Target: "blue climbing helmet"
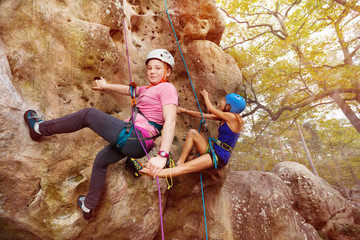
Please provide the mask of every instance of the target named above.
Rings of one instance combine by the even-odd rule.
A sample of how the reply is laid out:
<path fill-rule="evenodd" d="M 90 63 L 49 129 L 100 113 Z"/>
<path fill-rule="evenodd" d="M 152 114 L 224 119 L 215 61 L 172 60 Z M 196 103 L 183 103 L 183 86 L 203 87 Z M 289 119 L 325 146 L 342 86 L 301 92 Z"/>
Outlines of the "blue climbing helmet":
<path fill-rule="evenodd" d="M 227 95 L 226 96 L 226 104 L 228 104 L 231 106 L 230 111 L 230 112 L 239 114 L 240 113 L 244 110 L 246 106 L 246 102 L 244 98 L 241 96 L 235 93 L 231 93 Z"/>

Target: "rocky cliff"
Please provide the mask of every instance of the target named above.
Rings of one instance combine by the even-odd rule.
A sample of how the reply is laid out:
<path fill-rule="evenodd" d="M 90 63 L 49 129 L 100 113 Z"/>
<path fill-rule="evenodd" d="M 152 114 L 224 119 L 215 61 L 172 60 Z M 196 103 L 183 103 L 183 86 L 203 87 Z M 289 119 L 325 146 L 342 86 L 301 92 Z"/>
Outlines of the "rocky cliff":
<path fill-rule="evenodd" d="M 34 108 L 48 120 L 87 107 L 94 107 L 123 119 L 130 115 L 130 100 L 118 95 L 91 91 L 94 76 L 102 76 L 112 83 L 128 84 L 130 78 L 127 61 L 126 44 L 130 60 L 131 79 L 141 85 L 146 84 L 144 60 L 148 52 L 155 48 L 166 48 L 175 56 L 176 64 L 171 80 L 178 90 L 181 105 L 197 110 L 197 106 L 189 79 L 166 12 L 165 2 L 157 0 L 139 1 L 100 0 L 94 1 L 64 0 L 38 1 L 0 0 L 0 7 L 0 121 L 0 141 L 2 149 L 0 153 L 0 239 L 47 239 L 51 240 L 80 239 L 161 239 L 158 193 L 156 182 L 150 178 L 135 179 L 122 161 L 110 166 L 101 203 L 90 221 L 84 221 L 75 203 L 76 196 L 87 192 L 92 163 L 96 154 L 106 143 L 90 130 L 85 129 L 75 133 L 47 137 L 40 142 L 33 142 L 29 137 L 22 115 L 25 109 Z M 274 173 L 250 172 L 229 172 L 226 168 L 219 171 L 209 170 L 202 173 L 207 221 L 207 234 L 203 212 L 199 174 L 191 174 L 174 179 L 174 185 L 169 191 L 165 180 L 160 180 L 165 239 L 205 239 L 206 233 L 210 239 L 319 239 L 317 231 L 326 230 L 337 224 L 354 224 L 351 205 L 330 186 L 310 173 L 305 167 L 294 163 L 282 163 L 274 169 Z M 234 60 L 220 49 L 218 45 L 224 28 L 224 20 L 220 17 L 214 2 L 210 0 L 169 1 L 167 5 L 192 81 L 197 92 L 202 88 L 209 90 L 214 100 L 225 91 L 232 92 L 241 90 L 241 73 Z M 178 120 L 176 134 L 172 151 L 177 157 L 187 130 L 192 127 L 197 128 L 199 121 L 185 117 Z"/>

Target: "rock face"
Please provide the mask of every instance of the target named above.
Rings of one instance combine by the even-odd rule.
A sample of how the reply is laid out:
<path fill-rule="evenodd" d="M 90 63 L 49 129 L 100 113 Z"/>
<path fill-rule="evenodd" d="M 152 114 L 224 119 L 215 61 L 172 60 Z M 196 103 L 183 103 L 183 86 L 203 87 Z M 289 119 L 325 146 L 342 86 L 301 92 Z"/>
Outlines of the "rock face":
<path fill-rule="evenodd" d="M 1 76 L 0 118 L 1 122 L 0 201 L 0 239 L 154 239 L 160 230 L 158 190 L 156 182 L 149 178 L 139 180 L 132 177 L 122 161 L 110 167 L 105 190 L 99 208 L 95 212 L 95 218 L 88 223 L 83 220 L 74 201 L 78 195 L 87 192 L 92 163 L 96 154 L 106 143 L 95 134 L 86 129 L 76 133 L 49 137 L 38 143 L 31 141 L 22 116 L 25 109 L 34 108 L 47 119 L 58 117 L 88 107 L 95 107 L 122 119 L 130 115 L 130 99 L 121 96 L 91 91 L 94 76 L 102 76 L 112 83 L 128 84 L 130 78 L 128 69 L 127 46 L 130 60 L 131 78 L 140 85 L 146 84 L 144 60 L 148 52 L 155 48 L 166 48 L 175 56 L 176 64 L 171 80 L 179 91 L 181 105 L 197 109 L 190 83 L 162 1 L 122 1 L 116 0 L 84 1 L 34 1 L 2 0 L 0 4 Z M 196 89 L 211 86 L 210 93 L 222 88 L 229 92 L 237 90 L 241 84 L 241 73 L 234 60 L 222 51 L 218 45 L 225 25 L 213 1 L 201 0 L 189 4 L 185 1 L 172 1 L 168 3 L 168 8 L 185 58 L 188 62 Z M 196 128 L 199 121 L 189 119 L 178 124 L 173 153 L 179 152 L 184 134 L 192 123 Z M 163 208 L 167 200 L 166 181 L 160 180 Z M 203 53 L 216 55 L 219 59 L 207 57 Z"/>
<path fill-rule="evenodd" d="M 269 239 L 284 240 L 292 239 L 293 240 L 310 240 L 320 239 L 315 229 L 308 223 L 304 219 L 298 212 L 293 209 L 293 199 L 290 190 L 279 177 L 272 173 L 254 172 L 233 172 L 228 177 L 221 192 L 220 198 L 224 198 L 222 205 L 219 209 L 232 209 L 230 215 L 230 219 L 225 219 L 230 223 L 232 235 L 225 239 L 239 239 L 256 240 L 261 239 L 265 240 Z"/>
<path fill-rule="evenodd" d="M 131 78 L 140 85 L 146 84 L 144 60 L 148 52 L 155 48 L 166 48 L 175 56 L 176 64 L 171 80 L 178 90 L 181 105 L 196 110 L 197 106 L 187 73 L 162 1 L 124 1 L 114 0 L 82 1 L 78 0 L 40 1 L 2 0 L 0 4 L 0 77 L 0 141 L 2 150 L 0 156 L 0 239 L 44 239 L 55 240 L 78 239 L 161 239 L 160 210 L 157 182 L 150 178 L 135 179 L 122 161 L 110 166 L 102 199 L 92 219 L 84 221 L 75 203 L 76 196 L 87 192 L 92 164 L 96 153 L 107 143 L 87 128 L 75 133 L 46 137 L 40 142 L 33 142 L 29 137 L 27 128 L 23 120 L 23 112 L 31 107 L 48 119 L 58 117 L 88 107 L 95 107 L 114 116 L 124 119 L 130 115 L 130 100 L 116 94 L 93 92 L 91 88 L 94 76 L 102 76 L 112 83 L 128 84 L 130 78 L 127 62 L 126 47 L 129 53 Z M 315 228 L 319 230 L 337 222 L 352 223 L 347 206 L 330 187 L 312 176 L 299 166 L 281 165 L 272 173 L 248 172 L 228 172 L 227 168 L 218 171 L 210 170 L 202 174 L 205 199 L 208 233 L 210 239 L 286 239 L 285 236 L 292 236 L 296 239 L 317 239 Z M 217 46 L 224 28 L 224 23 L 218 12 L 214 2 L 210 0 L 172 1 L 168 3 L 169 12 L 196 91 L 202 88 L 208 89 L 215 101 L 225 92 L 239 92 L 241 85 L 241 73 L 234 60 Z M 160 180 L 165 239 L 205 239 L 206 235 L 201 196 L 199 174 L 190 174 L 174 179 L 174 188 L 167 190 L 165 180 Z M 178 120 L 172 152 L 177 156 L 186 132 L 190 127 L 197 128 L 200 121 L 185 117 Z M 324 200 L 314 194 L 308 199 L 304 193 L 311 190 L 328 199 Z M 322 207 L 321 216 L 310 214 L 312 208 Z M 307 175 L 288 181 L 286 177 Z"/>
<path fill-rule="evenodd" d="M 354 219 L 359 215 L 355 207 L 336 190 L 320 178 L 313 175 L 305 166 L 292 162 L 283 162 L 276 165 L 271 173 L 257 172 L 227 172 L 226 169 L 217 171 L 213 170 L 202 172 L 203 179 L 207 222 L 206 229 L 201 204 L 201 191 L 198 174 L 192 174 L 177 178 L 174 183 L 175 187 L 169 190 L 168 198 L 164 217 L 166 225 L 165 236 L 170 239 L 205 239 L 207 228 L 208 239 L 237 239 L 256 240 L 260 239 L 269 240 L 320 240 L 319 232 L 327 233 L 333 226 L 350 225 L 355 225 Z M 162 239 L 158 234 L 157 239 Z"/>
<path fill-rule="evenodd" d="M 360 185 L 355 185 L 351 190 L 350 188 L 349 196 L 350 194 L 350 199 L 353 201 L 357 203 L 360 203 Z"/>

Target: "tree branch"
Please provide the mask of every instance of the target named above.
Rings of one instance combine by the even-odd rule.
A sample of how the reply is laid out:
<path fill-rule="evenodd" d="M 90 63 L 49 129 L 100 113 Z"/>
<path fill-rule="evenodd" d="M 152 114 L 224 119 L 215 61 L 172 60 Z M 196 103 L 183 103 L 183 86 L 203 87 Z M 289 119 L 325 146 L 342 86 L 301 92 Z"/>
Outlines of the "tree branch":
<path fill-rule="evenodd" d="M 349 3 L 348 1 L 344 0 L 335 0 L 333 1 L 339 4 L 349 8 L 354 11 L 359 12 L 360 12 L 360 6 L 356 5 L 356 2 L 358 1 L 354 1 Z"/>
<path fill-rule="evenodd" d="M 278 112 L 272 112 L 271 109 L 266 106 L 255 100 L 249 99 L 247 99 L 247 103 L 252 104 L 256 104 L 256 106 L 251 112 L 241 115 L 245 117 L 252 114 L 261 109 L 265 111 L 272 120 L 275 121 L 286 111 L 293 111 L 300 108 L 310 105 L 312 103 L 324 98 L 332 95 L 335 93 L 351 93 L 358 94 L 360 93 L 360 89 L 350 88 L 338 88 L 336 89 L 332 89 L 326 90 L 322 92 L 305 98 L 297 103 L 290 106 L 284 106 L 281 108 L 276 111 Z M 325 103 L 321 103 L 310 107 L 318 106 L 319 105 L 320 105 Z M 327 104 L 331 103 L 332 102 L 328 102 Z"/>
<path fill-rule="evenodd" d="M 238 23 L 241 24 L 246 24 L 247 26 L 247 28 L 256 28 L 265 27 L 270 28 L 270 30 L 261 34 L 259 34 L 260 36 L 266 33 L 271 33 L 273 34 L 282 40 L 285 40 L 287 36 L 288 38 L 288 34 L 286 31 L 284 23 L 281 21 L 280 21 L 278 17 L 279 13 L 273 12 L 272 13 L 269 9 L 270 14 L 276 17 L 279 23 L 283 30 L 275 30 L 273 27 L 273 25 L 265 23 L 252 25 L 248 22 L 250 21 L 240 21 L 234 17 L 229 14 L 225 9 L 221 8 L 218 8 L 226 14 L 226 16 Z"/>
<path fill-rule="evenodd" d="M 248 41 L 251 41 L 267 33 L 269 33 L 269 31 L 265 32 L 264 32 L 257 35 L 251 38 L 247 39 L 244 40 L 236 43 L 230 46 L 226 47 L 222 47 L 223 50 L 227 50 L 227 49 L 235 47 L 237 45 L 243 44 L 244 43 Z"/>

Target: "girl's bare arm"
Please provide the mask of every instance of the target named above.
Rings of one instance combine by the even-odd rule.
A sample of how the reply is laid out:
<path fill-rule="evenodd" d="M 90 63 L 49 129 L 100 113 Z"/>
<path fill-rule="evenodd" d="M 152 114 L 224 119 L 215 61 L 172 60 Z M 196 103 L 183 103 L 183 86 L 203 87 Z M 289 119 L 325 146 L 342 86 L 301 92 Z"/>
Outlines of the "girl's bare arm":
<path fill-rule="evenodd" d="M 164 119 L 165 121 L 163 126 L 161 142 L 159 151 L 160 150 L 162 150 L 168 153 L 169 153 L 173 140 L 175 134 L 176 116 L 176 111 L 177 106 L 174 104 L 168 104 L 163 106 L 163 113 Z M 146 164 L 146 167 L 149 168 L 155 178 L 164 167 L 166 163 L 166 158 L 165 158 L 158 156 L 154 156 L 156 157 L 152 157 Z"/>
<path fill-rule="evenodd" d="M 100 79 L 96 80 L 95 81 L 95 86 L 91 88 L 94 90 L 101 90 L 99 91 L 108 90 L 113 91 L 119 93 L 123 95 L 130 95 L 130 88 L 128 85 L 116 84 L 111 84 L 107 83 L 105 79 L 101 77 Z"/>
<path fill-rule="evenodd" d="M 193 117 L 200 118 L 202 118 L 202 116 L 206 119 L 213 120 L 220 120 L 216 115 L 212 114 L 202 113 L 202 115 L 201 114 L 200 112 L 187 109 L 180 107 L 178 107 L 177 113 L 180 114 L 178 113 L 183 113 Z"/>

